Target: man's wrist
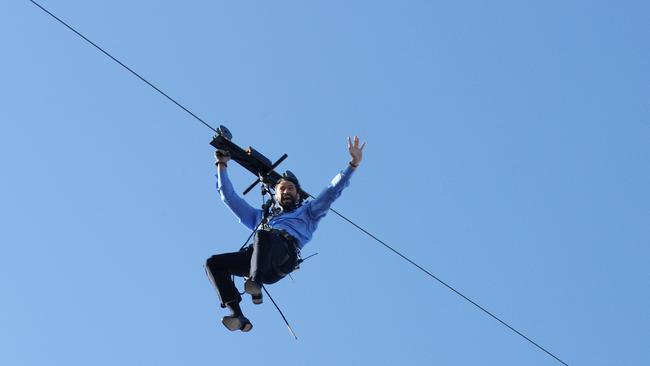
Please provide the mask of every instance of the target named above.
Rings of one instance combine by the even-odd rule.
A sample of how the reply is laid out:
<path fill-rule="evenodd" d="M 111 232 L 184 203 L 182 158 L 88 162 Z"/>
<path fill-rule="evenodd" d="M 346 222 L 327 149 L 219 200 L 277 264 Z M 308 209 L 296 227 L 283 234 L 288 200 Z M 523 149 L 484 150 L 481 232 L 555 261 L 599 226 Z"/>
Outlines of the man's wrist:
<path fill-rule="evenodd" d="M 352 161 L 350 161 L 349 164 L 351 167 L 356 169 L 359 165 L 359 163 L 355 163 Z"/>
<path fill-rule="evenodd" d="M 225 167 L 227 167 L 227 163 L 222 161 L 217 161 L 215 165 L 218 167 L 220 164 L 224 166 Z"/>

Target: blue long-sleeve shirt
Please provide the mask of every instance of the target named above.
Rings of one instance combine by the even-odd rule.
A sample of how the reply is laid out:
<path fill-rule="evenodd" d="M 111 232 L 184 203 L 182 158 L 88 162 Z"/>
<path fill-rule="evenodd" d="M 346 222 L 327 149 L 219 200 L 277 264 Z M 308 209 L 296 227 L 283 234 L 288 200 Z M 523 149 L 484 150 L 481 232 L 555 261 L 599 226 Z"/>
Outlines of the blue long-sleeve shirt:
<path fill-rule="evenodd" d="M 314 232 L 317 228 L 319 222 L 326 214 L 331 205 L 341 194 L 344 188 L 348 186 L 350 178 L 354 171 L 349 165 L 348 167 L 335 176 L 329 185 L 314 199 L 304 203 L 294 211 L 282 213 L 272 217 L 269 221 L 269 227 L 286 230 L 291 235 L 298 240 L 299 247 L 303 248 L 311 239 Z M 251 206 L 235 192 L 226 170 L 219 169 L 217 175 L 217 188 L 222 200 L 235 215 L 243 225 L 254 231 L 264 216 L 262 210 Z"/>

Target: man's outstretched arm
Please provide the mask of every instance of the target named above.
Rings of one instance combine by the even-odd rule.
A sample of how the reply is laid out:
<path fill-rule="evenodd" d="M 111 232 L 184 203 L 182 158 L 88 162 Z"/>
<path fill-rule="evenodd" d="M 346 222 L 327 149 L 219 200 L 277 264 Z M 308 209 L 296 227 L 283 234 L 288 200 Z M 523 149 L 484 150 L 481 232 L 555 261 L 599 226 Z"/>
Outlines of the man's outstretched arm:
<path fill-rule="evenodd" d="M 361 162 L 363 154 L 363 150 L 365 146 L 365 142 L 359 147 L 359 136 L 355 136 L 353 140 L 348 137 L 348 149 L 351 159 L 347 167 L 333 178 L 329 186 L 318 195 L 310 204 L 310 215 L 313 219 L 318 220 L 322 218 L 335 200 L 340 196 L 344 188 L 348 186 L 352 174 L 359 166 Z"/>
<path fill-rule="evenodd" d="M 222 200 L 235 215 L 243 225 L 252 230 L 256 228 L 261 218 L 262 214 L 261 210 L 256 209 L 250 205 L 236 193 L 228 176 L 227 171 L 227 164 L 230 159 L 230 156 L 218 150 L 215 154 L 217 169 L 217 176 L 218 180 L 217 187 L 219 193 Z"/>

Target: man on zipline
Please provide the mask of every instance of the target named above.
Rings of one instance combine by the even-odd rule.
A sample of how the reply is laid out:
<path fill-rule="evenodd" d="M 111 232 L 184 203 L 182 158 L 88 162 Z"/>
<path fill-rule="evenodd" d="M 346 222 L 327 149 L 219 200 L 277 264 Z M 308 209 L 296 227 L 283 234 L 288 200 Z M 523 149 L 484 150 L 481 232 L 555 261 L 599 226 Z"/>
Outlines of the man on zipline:
<path fill-rule="evenodd" d="M 253 207 L 235 193 L 227 173 L 227 166 L 230 156 L 226 151 L 219 150 L 215 153 L 217 169 L 218 189 L 222 200 L 236 216 L 243 225 L 252 230 L 256 230 L 253 244 L 237 252 L 214 255 L 206 261 L 206 271 L 218 294 L 221 301 L 221 307 L 229 307 L 231 314 L 222 318 L 222 323 L 231 331 L 241 330 L 246 333 L 252 329 L 252 324 L 243 314 L 239 304 L 242 298 L 232 279 L 233 275 L 247 278 L 244 285 L 244 291 L 251 295 L 253 303 L 262 304 L 262 284 L 274 284 L 295 269 L 301 249 L 310 241 L 319 222 L 326 214 L 332 204 L 349 184 L 350 177 L 360 164 L 365 142 L 359 147 L 359 139 L 356 135 L 353 140 L 348 137 L 348 148 L 351 158 L 347 167 L 334 177 L 330 185 L 314 199 L 303 203 L 298 179 L 289 171 L 285 172 L 275 185 L 275 201 L 278 206 L 267 219 L 266 225 L 260 225 L 264 217 L 264 211 Z"/>

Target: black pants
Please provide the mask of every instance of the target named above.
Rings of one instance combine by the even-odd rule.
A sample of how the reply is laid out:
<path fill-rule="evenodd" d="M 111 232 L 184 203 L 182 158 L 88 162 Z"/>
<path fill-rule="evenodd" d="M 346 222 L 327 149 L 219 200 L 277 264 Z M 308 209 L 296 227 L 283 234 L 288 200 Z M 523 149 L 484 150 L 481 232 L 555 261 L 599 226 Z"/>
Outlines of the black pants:
<path fill-rule="evenodd" d="M 208 259 L 205 266 L 208 276 L 218 292 L 222 308 L 232 301 L 241 302 L 241 297 L 231 276 L 247 277 L 262 284 L 272 284 L 280 280 L 294 269 L 297 259 L 297 254 L 295 244 L 274 231 L 267 231 L 261 230 L 256 232 L 254 243 L 239 251 L 214 255 Z"/>

